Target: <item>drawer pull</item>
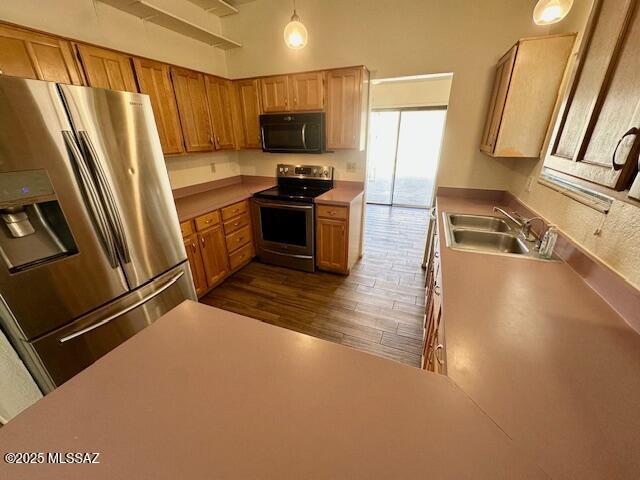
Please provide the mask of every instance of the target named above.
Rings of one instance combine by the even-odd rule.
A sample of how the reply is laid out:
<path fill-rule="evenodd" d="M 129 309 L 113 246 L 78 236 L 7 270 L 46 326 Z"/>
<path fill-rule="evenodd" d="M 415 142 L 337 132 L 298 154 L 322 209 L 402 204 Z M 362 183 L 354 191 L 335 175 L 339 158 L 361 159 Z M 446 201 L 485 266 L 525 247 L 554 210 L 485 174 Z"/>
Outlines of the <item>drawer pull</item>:
<path fill-rule="evenodd" d="M 238 237 L 237 239 L 237 243 L 239 243 L 243 241 L 243 237 Z"/>
<path fill-rule="evenodd" d="M 204 221 L 206 222 L 204 223 L 208 224 L 212 222 L 212 220 L 210 219 L 208 219 Z"/>
<path fill-rule="evenodd" d="M 439 285 L 435 285 L 434 288 L 434 293 L 439 296 L 440 296 L 441 292 L 441 290 Z"/>
<path fill-rule="evenodd" d="M 237 226 L 240 225 L 240 222 L 237 222 L 233 223 L 233 226 Z"/>
<path fill-rule="evenodd" d="M 436 251 L 435 253 L 434 251 L 434 256 L 435 258 L 439 258 L 440 255 L 438 251 Z"/>

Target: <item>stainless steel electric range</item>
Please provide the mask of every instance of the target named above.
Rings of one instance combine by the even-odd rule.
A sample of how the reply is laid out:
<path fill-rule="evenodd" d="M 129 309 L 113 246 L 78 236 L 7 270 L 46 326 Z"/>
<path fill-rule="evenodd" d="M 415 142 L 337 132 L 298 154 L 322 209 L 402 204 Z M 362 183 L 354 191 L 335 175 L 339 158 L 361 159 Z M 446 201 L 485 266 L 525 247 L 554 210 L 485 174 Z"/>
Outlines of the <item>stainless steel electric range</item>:
<path fill-rule="evenodd" d="M 277 168 L 277 186 L 255 193 L 253 199 L 254 218 L 257 241 L 257 255 L 260 261 L 311 272 L 315 271 L 315 242 L 314 199 L 333 188 L 333 167 L 327 166 L 292 165 L 279 164 Z"/>

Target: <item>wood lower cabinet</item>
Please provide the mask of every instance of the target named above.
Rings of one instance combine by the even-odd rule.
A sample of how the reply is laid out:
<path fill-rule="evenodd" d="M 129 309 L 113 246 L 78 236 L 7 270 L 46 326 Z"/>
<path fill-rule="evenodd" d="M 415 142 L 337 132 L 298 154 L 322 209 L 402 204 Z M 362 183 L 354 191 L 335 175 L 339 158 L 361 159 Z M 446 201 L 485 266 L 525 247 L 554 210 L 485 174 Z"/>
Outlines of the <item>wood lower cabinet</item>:
<path fill-rule="evenodd" d="M 544 166 L 620 192 L 630 187 L 633 175 L 637 169 L 640 146 L 640 95 L 639 59 L 640 55 L 640 8 L 638 1 L 596 0 L 586 28 L 578 58 L 555 125 L 550 149 L 545 159 Z"/>
<path fill-rule="evenodd" d="M 255 255 L 255 248 L 251 226 L 251 214 L 248 208 L 248 201 L 244 200 L 207 213 L 190 220 L 184 221 L 180 225 L 197 295 L 200 297 L 219 284 L 232 273 L 238 270 L 250 262 Z"/>
<path fill-rule="evenodd" d="M 236 145 L 234 133 L 234 126 L 232 114 L 232 104 L 233 100 L 232 91 L 232 82 L 218 77 L 207 75 L 205 79 L 207 96 L 214 138 L 214 145 L 216 150 L 235 149 Z"/>
<path fill-rule="evenodd" d="M 350 270 L 362 255 L 363 194 L 359 194 L 346 206 L 341 206 L 320 204 L 316 205 L 316 265 L 318 269 L 343 274 L 349 274 Z"/>
<path fill-rule="evenodd" d="M 194 283 L 197 296 L 200 296 L 206 292 L 208 287 L 207 284 L 207 277 L 204 266 L 203 259 L 199 245 L 198 235 L 194 233 L 184 238 L 184 244 Z"/>
<path fill-rule="evenodd" d="M 169 65 L 151 60 L 134 57 L 133 61 L 135 73 L 139 84 L 140 92 L 149 95 L 163 152 L 166 155 L 184 153 L 185 150 L 175 95 L 171 81 Z"/>
<path fill-rule="evenodd" d="M 319 217 L 316 223 L 317 233 L 317 240 L 316 251 L 317 259 L 316 263 L 319 269 L 341 273 L 347 273 L 347 222 L 344 220 L 337 220 Z"/>
<path fill-rule="evenodd" d="M 82 78 L 75 60 L 71 44 L 66 40 L 53 36 L 46 35 L 27 30 L 0 24 L 0 71 L 5 75 L 63 83 L 68 84 L 82 85 Z"/>
<path fill-rule="evenodd" d="M 249 205 L 247 200 L 230 205 L 222 209 L 222 218 L 224 222 L 225 241 L 229 257 L 230 270 L 235 271 L 241 268 L 249 262 L 255 255 L 255 249 Z"/>
<path fill-rule="evenodd" d="M 229 274 L 229 269 L 228 256 L 222 224 L 217 225 L 198 233 L 198 237 L 205 271 L 208 288 L 212 288 L 223 280 Z"/>
<path fill-rule="evenodd" d="M 366 113 L 368 106 L 368 71 L 361 67 L 331 70 L 326 73 L 327 92 L 326 115 L 326 145 L 328 150 L 339 149 L 351 149 L 364 148 L 364 143 L 366 136 Z"/>
<path fill-rule="evenodd" d="M 88 85 L 92 87 L 133 92 L 138 92 L 138 90 L 132 65 L 132 60 L 130 56 L 110 50 L 104 49 L 82 44 L 75 44 L 84 69 Z"/>
<path fill-rule="evenodd" d="M 253 148 L 261 148 L 261 139 L 259 119 L 261 112 L 259 89 L 259 83 L 257 79 L 237 80 L 235 83 L 240 123 L 241 146 L 248 149 Z"/>
<path fill-rule="evenodd" d="M 186 152 L 201 152 L 214 150 L 213 138 L 208 106 L 204 76 L 203 73 L 172 66 L 170 68 L 177 104 Z"/>
<path fill-rule="evenodd" d="M 575 39 L 574 33 L 522 39 L 503 56 L 496 67 L 494 82 L 480 148 L 482 152 L 494 157 L 540 157 L 542 148 L 557 99 L 558 93 Z"/>
<path fill-rule="evenodd" d="M 291 107 L 291 102 L 289 98 L 289 76 L 285 75 L 269 77 L 267 77 L 260 79 L 260 83 L 262 106 L 262 111 L 265 113 L 282 112 L 290 111 Z"/>
<path fill-rule="evenodd" d="M 425 307 L 422 364 L 422 368 L 437 373 L 446 374 L 446 347 L 444 335 L 444 326 L 442 304 L 442 277 L 440 259 L 440 247 L 436 220 L 429 243 L 429 253 L 427 263 L 427 280 L 425 294 Z"/>

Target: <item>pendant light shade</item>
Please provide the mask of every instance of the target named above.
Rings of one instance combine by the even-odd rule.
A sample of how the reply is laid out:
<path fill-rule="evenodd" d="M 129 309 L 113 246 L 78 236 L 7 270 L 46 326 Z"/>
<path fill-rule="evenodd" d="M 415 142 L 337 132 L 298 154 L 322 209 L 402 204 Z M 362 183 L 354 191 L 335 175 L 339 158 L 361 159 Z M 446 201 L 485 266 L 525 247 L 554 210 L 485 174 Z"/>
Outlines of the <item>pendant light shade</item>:
<path fill-rule="evenodd" d="M 573 0 L 539 0 L 534 8 L 533 17 L 535 23 L 539 25 L 547 25 L 559 22 L 568 14 L 571 9 L 573 4 Z"/>
<path fill-rule="evenodd" d="M 297 14 L 295 7 L 295 0 L 294 1 L 294 8 L 291 20 L 286 26 L 284 30 L 284 40 L 288 47 L 292 49 L 301 49 L 306 46 L 308 38 L 308 33 L 305 26 L 301 23 L 300 18 Z"/>

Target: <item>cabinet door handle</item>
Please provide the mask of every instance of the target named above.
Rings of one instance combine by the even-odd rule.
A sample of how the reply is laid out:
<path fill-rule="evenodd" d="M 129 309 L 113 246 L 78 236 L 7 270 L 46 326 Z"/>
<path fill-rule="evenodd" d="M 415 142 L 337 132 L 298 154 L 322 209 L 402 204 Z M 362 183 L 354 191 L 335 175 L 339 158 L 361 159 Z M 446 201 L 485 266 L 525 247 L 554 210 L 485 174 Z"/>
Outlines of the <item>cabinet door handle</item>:
<path fill-rule="evenodd" d="M 204 237 L 201 238 L 202 247 L 205 248 L 206 248 L 206 245 Z"/>
<path fill-rule="evenodd" d="M 619 140 L 615 148 L 612 159 L 612 166 L 615 171 L 619 171 L 619 170 L 623 169 L 626 163 L 620 164 L 616 162 L 616 158 L 618 150 L 622 142 L 627 136 L 634 135 L 638 135 L 640 132 L 637 127 L 633 127 L 624 134 Z"/>
<path fill-rule="evenodd" d="M 197 248 L 195 243 L 192 243 L 191 245 L 193 253 L 195 254 L 197 252 Z"/>
<path fill-rule="evenodd" d="M 434 293 L 439 296 L 440 296 L 441 292 L 441 290 L 439 285 L 435 285 L 434 288 Z"/>
<path fill-rule="evenodd" d="M 434 258 L 439 258 L 440 255 L 438 251 L 434 252 Z"/>
<path fill-rule="evenodd" d="M 437 361 L 440 365 L 444 365 L 444 360 L 442 360 L 438 354 L 439 351 L 443 351 L 444 347 L 444 345 L 442 344 L 438 344 L 435 349 L 434 354 L 435 357 Z"/>

